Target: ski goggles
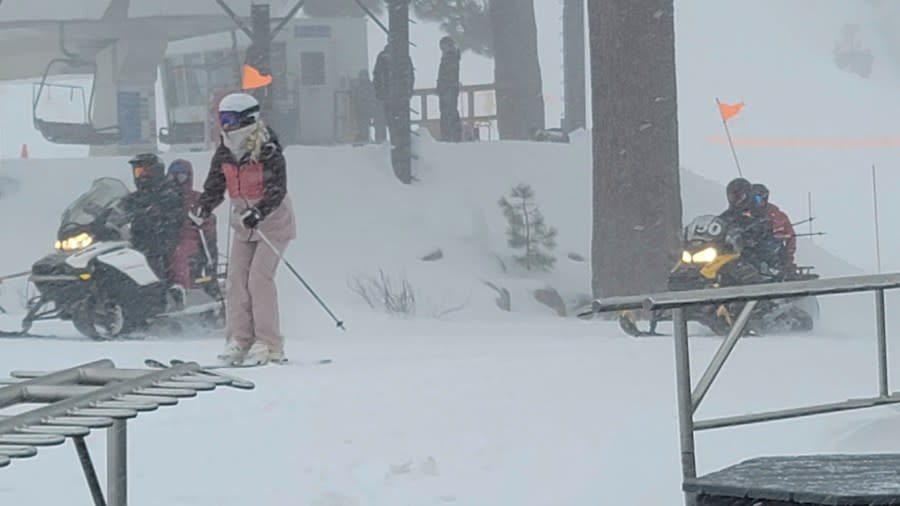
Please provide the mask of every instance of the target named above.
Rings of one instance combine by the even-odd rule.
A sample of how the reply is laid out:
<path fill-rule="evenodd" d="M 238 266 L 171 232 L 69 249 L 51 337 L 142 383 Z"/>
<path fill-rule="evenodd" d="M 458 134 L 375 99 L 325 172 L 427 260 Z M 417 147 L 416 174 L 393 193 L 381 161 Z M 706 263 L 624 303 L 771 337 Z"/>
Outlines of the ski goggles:
<path fill-rule="evenodd" d="M 141 166 L 137 166 L 133 168 L 133 174 L 135 178 L 140 178 L 151 175 L 150 174 L 150 170 L 145 167 Z"/>
<path fill-rule="evenodd" d="M 224 111 L 219 113 L 219 121 L 224 131 L 229 131 L 252 124 L 254 120 L 253 116 L 238 112 L 230 111 Z"/>
<path fill-rule="evenodd" d="M 755 195 L 752 197 L 752 201 L 753 205 L 758 206 L 756 207 L 761 206 L 765 204 L 766 203 L 766 199 L 761 195 Z"/>
<path fill-rule="evenodd" d="M 241 122 L 241 118 L 239 113 L 231 111 L 224 111 L 219 113 L 219 121 L 221 125 L 225 129 L 233 129 L 239 127 Z"/>

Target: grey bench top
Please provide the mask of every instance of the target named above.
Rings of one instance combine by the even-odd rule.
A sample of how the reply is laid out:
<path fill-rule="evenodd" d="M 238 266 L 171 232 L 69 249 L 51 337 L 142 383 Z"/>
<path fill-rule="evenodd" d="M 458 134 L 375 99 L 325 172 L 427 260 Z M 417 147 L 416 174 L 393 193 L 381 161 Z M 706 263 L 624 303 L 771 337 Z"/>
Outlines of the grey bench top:
<path fill-rule="evenodd" d="M 698 478 L 684 480 L 683 488 L 684 492 L 715 496 L 760 499 L 829 505 L 900 505 L 900 454 L 869 454 L 865 455 L 817 455 L 755 458 Z"/>

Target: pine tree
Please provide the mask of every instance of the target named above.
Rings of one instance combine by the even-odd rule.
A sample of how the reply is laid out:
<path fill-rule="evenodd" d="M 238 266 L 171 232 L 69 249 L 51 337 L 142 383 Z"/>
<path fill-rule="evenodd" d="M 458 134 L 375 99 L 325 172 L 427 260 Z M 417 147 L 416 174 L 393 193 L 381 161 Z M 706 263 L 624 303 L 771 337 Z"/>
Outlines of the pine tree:
<path fill-rule="evenodd" d="M 556 245 L 557 230 L 553 227 L 547 227 L 543 216 L 534 201 L 534 192 L 530 186 L 525 184 L 519 184 L 511 190 L 510 195 L 512 203 L 504 197 L 499 200 L 498 204 L 502 210 L 508 222 L 509 226 L 507 230 L 508 244 L 511 248 L 524 250 L 524 255 L 513 257 L 529 271 L 535 269 L 550 271 L 557 260 L 550 252 Z"/>
<path fill-rule="evenodd" d="M 418 19 L 439 22 L 442 31 L 455 39 L 461 51 L 471 51 L 480 55 L 493 57 L 493 36 L 487 4 L 486 0 L 413 0 L 412 4 L 413 12 Z"/>
<path fill-rule="evenodd" d="M 308 0 L 304 3 L 303 10 L 304 14 L 311 17 L 338 17 L 342 16 L 365 17 L 366 13 L 359 6 L 355 0 Z M 379 14 L 383 12 L 383 3 L 379 0 L 363 0 L 363 4 L 373 12 Z"/>

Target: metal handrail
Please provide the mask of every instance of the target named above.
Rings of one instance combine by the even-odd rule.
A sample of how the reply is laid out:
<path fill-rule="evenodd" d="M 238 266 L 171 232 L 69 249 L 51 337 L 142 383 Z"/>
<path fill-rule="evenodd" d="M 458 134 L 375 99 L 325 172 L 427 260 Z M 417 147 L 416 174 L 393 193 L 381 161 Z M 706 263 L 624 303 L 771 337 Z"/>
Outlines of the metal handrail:
<path fill-rule="evenodd" d="M 873 407 L 900 403 L 900 392 L 890 393 L 888 373 L 885 296 L 885 290 L 900 288 L 900 273 L 890 273 L 739 286 L 733 287 L 602 298 L 592 302 L 592 312 L 597 313 L 642 309 L 648 311 L 671 310 L 673 319 L 681 454 L 683 480 L 696 478 L 696 460 L 694 438 L 696 431 L 713 429 Z M 876 296 L 877 358 L 879 394 L 875 397 L 849 400 L 838 402 L 696 421 L 693 416 L 746 328 L 750 314 L 759 301 L 765 300 L 874 291 Z M 685 308 L 698 305 L 724 304 L 746 302 L 737 319 L 710 362 L 696 387 L 691 390 L 690 356 Z M 685 490 L 685 505 L 692 506 L 696 504 L 696 495 Z"/>

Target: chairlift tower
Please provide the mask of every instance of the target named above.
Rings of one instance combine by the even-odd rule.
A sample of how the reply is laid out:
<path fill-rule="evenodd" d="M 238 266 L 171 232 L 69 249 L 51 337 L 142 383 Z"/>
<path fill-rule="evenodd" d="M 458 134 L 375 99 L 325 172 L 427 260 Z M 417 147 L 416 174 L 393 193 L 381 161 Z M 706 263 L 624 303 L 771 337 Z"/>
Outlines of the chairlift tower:
<path fill-rule="evenodd" d="M 272 34 L 270 12 L 270 6 L 266 4 L 252 4 L 251 9 L 252 43 L 246 55 L 247 64 L 258 70 L 261 75 L 272 76 L 271 63 L 271 50 Z M 260 104 L 262 117 L 271 119 L 272 105 L 270 86 L 263 86 L 252 91 Z"/>
<path fill-rule="evenodd" d="M 273 78 L 271 64 L 271 48 L 273 39 L 297 14 L 307 0 L 299 0 L 283 19 L 273 29 L 269 3 L 253 3 L 250 10 L 251 24 L 249 28 L 242 20 L 223 0 L 216 0 L 218 5 L 251 40 L 251 45 L 248 49 L 245 57 L 244 74 L 241 85 L 242 89 L 252 93 L 260 103 L 261 113 L 264 118 L 272 118 L 272 104 L 271 83 Z M 247 82 L 247 71 L 263 78 L 267 78 L 268 82 L 264 84 Z"/>
<path fill-rule="evenodd" d="M 585 60 L 586 52 L 585 29 L 585 0 L 563 0 L 563 36 L 564 96 L 565 100 L 564 109 L 563 128 L 566 133 L 586 127 L 586 83 Z"/>

